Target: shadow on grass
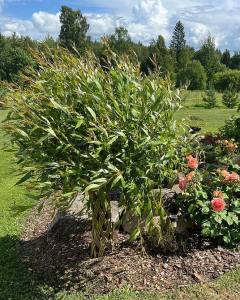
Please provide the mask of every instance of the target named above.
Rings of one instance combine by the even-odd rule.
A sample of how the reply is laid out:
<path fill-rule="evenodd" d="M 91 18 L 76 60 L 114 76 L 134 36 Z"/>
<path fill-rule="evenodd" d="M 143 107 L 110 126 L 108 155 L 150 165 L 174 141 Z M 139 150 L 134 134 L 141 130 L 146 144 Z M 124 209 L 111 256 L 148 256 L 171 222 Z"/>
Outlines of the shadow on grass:
<path fill-rule="evenodd" d="M 24 265 L 21 260 L 20 253 L 20 242 L 17 236 L 6 236 L 4 237 L 0 237 L 0 300 L 5 300 L 9 299 L 14 300 L 39 300 L 50 299 L 49 295 L 43 291 L 44 290 L 37 286 Z"/>
<path fill-rule="evenodd" d="M 213 109 L 218 109 L 223 108 L 219 105 L 217 105 L 212 108 L 209 108 L 206 104 L 202 103 L 204 104 L 195 104 L 191 107 L 199 108 L 208 109 L 206 110 Z"/>
<path fill-rule="evenodd" d="M 91 238 L 89 235 L 91 223 L 88 221 L 77 221 L 73 219 L 66 219 L 59 222 L 48 232 L 41 233 L 41 235 L 35 238 L 31 238 L 21 242 L 21 254 L 25 263 L 29 266 L 34 277 L 40 285 L 50 286 L 55 293 L 60 292 L 72 286 L 86 277 L 85 272 L 88 272 L 89 263 L 86 269 L 78 269 L 78 264 L 83 264 L 91 258 L 90 252 L 90 244 Z M 92 282 L 93 287 L 95 283 L 92 278 L 88 278 L 88 282 Z M 94 260 L 94 265 L 98 262 Z"/>

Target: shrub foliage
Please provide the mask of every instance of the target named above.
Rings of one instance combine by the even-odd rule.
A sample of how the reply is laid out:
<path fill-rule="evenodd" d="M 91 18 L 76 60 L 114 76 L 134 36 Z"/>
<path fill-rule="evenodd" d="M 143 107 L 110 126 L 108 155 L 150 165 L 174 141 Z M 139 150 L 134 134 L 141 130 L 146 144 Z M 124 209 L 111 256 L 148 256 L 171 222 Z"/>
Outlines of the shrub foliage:
<path fill-rule="evenodd" d="M 230 246 L 237 246 L 240 241 L 239 225 L 240 221 L 240 207 L 239 190 L 240 186 L 239 165 L 235 162 L 239 154 L 238 146 L 234 140 L 224 140 L 220 139 L 220 135 L 214 136 L 206 136 L 203 148 L 205 155 L 198 160 L 189 155 L 184 176 L 180 178 L 179 185 L 183 191 L 178 200 L 179 205 L 187 217 L 192 219 L 197 227 L 201 230 L 202 234 L 215 239 Z"/>
<path fill-rule="evenodd" d="M 177 85 L 180 86 L 185 85 L 189 85 L 189 89 L 192 90 L 200 90 L 205 89 L 207 80 L 207 76 L 205 71 L 204 68 L 199 61 L 193 61 L 191 62 L 190 62 L 182 69 L 177 73 Z"/>
<path fill-rule="evenodd" d="M 221 91 L 225 91 L 227 89 L 231 88 L 239 92 L 240 90 L 240 71 L 238 70 L 226 70 L 228 71 L 220 72 L 216 73 L 214 76 L 214 85 L 217 90 L 223 92 Z"/>
<path fill-rule="evenodd" d="M 222 99 L 223 104 L 228 108 L 235 108 L 238 103 L 239 99 L 238 93 L 233 89 L 230 86 L 230 88 L 224 91 Z"/>
<path fill-rule="evenodd" d="M 214 89 L 210 88 L 210 89 L 205 91 L 205 95 L 203 97 L 203 102 L 205 102 L 206 108 L 209 108 L 210 109 L 215 107 L 216 105 L 216 94 Z"/>
<path fill-rule="evenodd" d="M 238 116 L 234 116 L 236 117 L 232 117 L 226 121 L 224 126 L 221 129 L 221 134 L 222 134 L 224 138 L 235 139 L 239 144 L 240 142 L 240 117 Z"/>
<path fill-rule="evenodd" d="M 25 89 L 16 91 L 9 95 L 8 104 L 10 112 L 4 126 L 12 136 L 12 140 L 18 147 L 17 155 L 26 172 L 21 182 L 33 177 L 44 195 L 52 194 L 58 207 L 66 208 L 79 192 L 85 192 L 88 208 L 92 215 L 92 233 L 93 237 L 92 252 L 94 256 L 102 255 L 107 245 L 111 245 L 112 229 L 109 191 L 121 190 L 120 205 L 137 218 L 138 222 L 131 236 L 132 240 L 142 236 L 141 222 L 144 218 L 146 227 L 149 232 L 156 232 L 153 220 L 154 212 L 158 214 L 158 240 L 163 239 L 167 224 L 166 213 L 162 207 L 160 195 L 156 196 L 152 189 L 159 189 L 177 176 L 175 172 L 189 146 L 184 137 L 179 136 L 173 116 L 180 106 L 180 98 L 178 92 L 172 91 L 168 81 L 160 80 L 158 75 L 142 76 L 139 65 L 132 64 L 127 57 L 119 58 L 113 53 L 108 53 L 109 60 L 105 62 L 104 71 L 98 61 L 92 54 L 80 59 L 60 50 L 48 61 L 42 61 L 42 66 L 32 81 L 32 74 Z"/>

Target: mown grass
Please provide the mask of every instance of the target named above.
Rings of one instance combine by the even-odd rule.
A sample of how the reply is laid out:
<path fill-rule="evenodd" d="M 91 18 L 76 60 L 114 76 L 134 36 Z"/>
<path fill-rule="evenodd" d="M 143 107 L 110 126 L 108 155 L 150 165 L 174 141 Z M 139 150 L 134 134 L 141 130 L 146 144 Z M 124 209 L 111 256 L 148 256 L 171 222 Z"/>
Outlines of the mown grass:
<path fill-rule="evenodd" d="M 6 139 L 0 126 L 0 221 L 0 300 L 29 300 L 52 299 L 81 300 L 85 298 L 82 294 L 71 295 L 67 295 L 63 292 L 55 295 L 49 287 L 40 287 L 34 282 L 26 268 L 21 261 L 19 246 L 19 238 L 25 218 L 31 208 L 35 203 L 23 187 L 14 186 L 18 179 L 16 165 L 13 159 L 13 153 L 2 150 Z M 108 295 L 99 296 L 95 296 L 91 299 L 102 300 L 110 300 L 165 299 L 240 299 L 240 270 L 231 272 L 214 282 L 207 284 L 190 286 L 185 288 L 158 293 L 140 292 L 135 292 L 130 289 L 126 288 L 122 290 L 118 290 Z M 198 114 L 206 110 L 198 107 L 191 108 L 197 99 L 193 94 L 191 99 L 186 101 L 187 106 L 184 113 L 194 110 Z M 209 128 L 217 128 L 218 125 L 211 123 L 216 122 L 212 117 L 206 123 Z M 0 110 L 0 123 L 4 119 L 6 112 Z M 225 117 L 231 114 L 227 111 Z M 216 111 L 222 110 L 222 108 L 217 108 Z"/>
<path fill-rule="evenodd" d="M 229 118 L 233 115 L 237 114 L 237 109 L 228 109 L 224 107 L 221 100 L 222 96 L 220 93 L 217 93 L 217 107 L 210 109 L 205 108 L 205 104 L 202 100 L 204 92 L 200 91 L 187 91 L 183 93 L 183 107 L 176 115 L 176 119 L 178 120 L 182 119 L 186 119 L 187 123 L 192 126 L 201 127 L 202 129 L 202 133 L 210 132 L 214 132 L 218 131 L 218 129 L 224 125 L 225 120 Z"/>
<path fill-rule="evenodd" d="M 14 299 L 19 300 L 36 299 L 37 292 L 30 276 L 24 265 L 21 262 L 19 250 L 19 237 L 25 216 L 34 203 L 28 196 L 24 187 L 14 186 L 18 179 L 16 167 L 13 160 L 13 154 L 3 150 L 4 146 L 8 139 L 3 134 L 2 128 L 0 126 L 0 300 Z M 7 112 L 0 111 L 0 124 Z"/>

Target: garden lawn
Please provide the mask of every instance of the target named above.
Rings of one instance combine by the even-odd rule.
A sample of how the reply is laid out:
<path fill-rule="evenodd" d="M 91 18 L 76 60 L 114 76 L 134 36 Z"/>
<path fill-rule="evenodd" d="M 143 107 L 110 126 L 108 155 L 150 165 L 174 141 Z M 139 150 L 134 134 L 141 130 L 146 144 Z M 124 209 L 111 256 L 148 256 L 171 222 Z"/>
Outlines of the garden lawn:
<path fill-rule="evenodd" d="M 35 203 L 31 196 L 27 194 L 26 190 L 21 186 L 14 186 L 18 179 L 16 175 L 16 166 L 13 159 L 13 154 L 2 149 L 7 139 L 3 134 L 2 129 L 0 129 L 0 229 L 0 300 L 24 300 L 57 299 L 76 300 L 85 298 L 81 295 L 66 295 L 61 293 L 56 295 L 48 288 L 38 287 L 33 281 L 25 267 L 21 262 L 19 248 L 19 239 L 24 220 L 30 209 Z M 191 286 L 176 290 L 168 291 L 160 293 L 151 293 L 145 292 L 137 293 L 132 291 L 127 288 L 121 291 L 117 291 L 107 296 L 94 297 L 95 300 L 111 300 L 152 299 L 225 299 L 240 299 L 240 269 L 225 275 L 213 283 Z M 0 110 L 0 122 L 5 118 L 6 112 Z M 209 124 L 210 128 L 215 127 Z"/>
<path fill-rule="evenodd" d="M 204 102 L 202 100 L 204 93 L 203 91 L 187 91 L 182 95 L 184 96 L 183 107 L 176 115 L 176 120 L 186 119 L 187 123 L 191 126 L 202 127 L 202 133 L 211 132 L 215 132 L 224 125 L 225 120 L 229 118 L 233 115 L 237 114 L 237 109 L 229 109 L 223 106 L 221 99 L 222 95 L 219 93 L 217 93 L 217 107 L 210 109 L 205 108 Z"/>
<path fill-rule="evenodd" d="M 13 154 L 10 152 L 3 151 L 4 144 L 7 140 L 3 133 L 1 126 L 0 129 L 0 206 L 0 299 L 3 300 L 13 299 L 20 300 L 34 299 L 35 291 L 33 288 L 32 283 L 27 271 L 20 261 L 19 248 L 19 237 L 24 218 L 27 212 L 33 206 L 33 201 L 26 194 L 26 190 L 22 187 L 14 186 L 18 179 L 14 167 Z M 0 123 L 7 114 L 0 110 Z"/>

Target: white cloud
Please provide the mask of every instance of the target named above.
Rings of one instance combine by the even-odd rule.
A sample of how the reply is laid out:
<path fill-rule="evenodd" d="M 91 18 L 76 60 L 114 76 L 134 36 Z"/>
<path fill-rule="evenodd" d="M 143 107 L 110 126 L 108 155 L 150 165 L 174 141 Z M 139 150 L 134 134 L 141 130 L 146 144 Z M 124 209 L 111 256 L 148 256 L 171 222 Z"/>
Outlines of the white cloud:
<path fill-rule="evenodd" d="M 33 13 L 32 17 L 32 21 L 34 25 L 41 33 L 48 34 L 56 34 L 60 29 L 60 22 L 59 18 L 60 14 L 59 13 L 55 14 L 51 14 L 46 12 L 39 11 L 41 12 L 37 12 Z"/>
<path fill-rule="evenodd" d="M 15 33 L 20 36 L 21 35 L 29 35 L 30 32 L 33 32 L 34 28 L 34 27 L 31 21 L 26 20 L 26 21 L 21 20 L 17 20 L 5 18 L 1 18 L 0 20 L 0 24 L 1 32 L 3 35 L 9 36 Z"/>
<path fill-rule="evenodd" d="M 228 47 L 230 50 L 239 49 L 240 47 L 240 43 L 237 43 L 237 40 L 240 35 L 240 31 L 239 6 L 239 2 L 234 0 L 227 0 L 223 1 L 217 0 L 213 1 L 206 2 L 207 3 L 191 7 L 182 11 L 180 16 L 186 28 L 190 42 L 193 42 L 194 46 L 199 46 L 202 40 L 210 33 L 215 37 L 216 45 L 222 48 Z"/>
<path fill-rule="evenodd" d="M 140 1 L 135 1 L 136 3 L 132 8 L 131 13 L 126 16 L 121 17 L 117 14 L 110 15 L 106 13 L 104 14 L 87 14 L 88 21 L 90 25 L 90 35 L 95 38 L 99 38 L 100 36 L 112 33 L 117 26 L 124 26 L 128 29 L 129 33 L 134 40 L 137 41 L 141 40 L 142 42 L 147 43 L 160 34 L 168 37 L 168 33 L 167 29 L 168 23 L 167 11 L 162 4 L 162 1 L 158 0 L 142 0 Z"/>
<path fill-rule="evenodd" d="M 94 39 L 98 39 L 99 37 L 103 35 L 107 35 L 113 32 L 117 25 L 118 26 L 123 25 L 123 20 L 120 18 L 118 18 L 109 14 L 86 14 L 88 21 L 88 22 L 90 26 L 88 34 Z"/>
<path fill-rule="evenodd" d="M 163 6 L 162 1 L 154 0 L 143 0 L 134 6 L 132 16 L 132 20 L 128 23 L 129 33 L 137 40 L 141 40 L 147 44 L 153 38 L 160 34 L 165 35 L 163 36 L 168 37 L 168 33 L 167 28 L 169 20 L 168 17 L 168 13 L 167 9 Z"/>

